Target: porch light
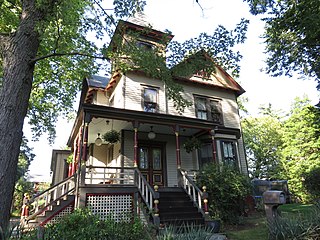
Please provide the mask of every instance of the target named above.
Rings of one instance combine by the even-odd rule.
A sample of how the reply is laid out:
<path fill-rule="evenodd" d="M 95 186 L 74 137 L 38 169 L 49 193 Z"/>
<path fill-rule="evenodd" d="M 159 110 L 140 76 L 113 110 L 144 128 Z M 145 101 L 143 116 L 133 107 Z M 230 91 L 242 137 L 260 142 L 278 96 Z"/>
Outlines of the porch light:
<path fill-rule="evenodd" d="M 95 145 L 100 146 L 102 145 L 102 139 L 100 137 L 100 133 L 97 134 L 98 136 L 95 141 Z"/>
<path fill-rule="evenodd" d="M 156 136 L 155 132 L 153 130 L 153 126 L 150 126 L 150 132 L 148 134 L 148 138 L 150 139 L 154 139 Z"/>

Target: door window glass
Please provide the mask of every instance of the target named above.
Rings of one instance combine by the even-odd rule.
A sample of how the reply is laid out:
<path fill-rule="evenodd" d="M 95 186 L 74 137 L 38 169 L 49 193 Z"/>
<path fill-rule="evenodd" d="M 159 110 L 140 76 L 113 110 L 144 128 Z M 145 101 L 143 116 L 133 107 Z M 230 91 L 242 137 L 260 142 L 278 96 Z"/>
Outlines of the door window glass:
<path fill-rule="evenodd" d="M 148 169 L 149 165 L 148 167 L 148 149 L 146 148 L 140 148 L 139 166 L 140 169 Z"/>

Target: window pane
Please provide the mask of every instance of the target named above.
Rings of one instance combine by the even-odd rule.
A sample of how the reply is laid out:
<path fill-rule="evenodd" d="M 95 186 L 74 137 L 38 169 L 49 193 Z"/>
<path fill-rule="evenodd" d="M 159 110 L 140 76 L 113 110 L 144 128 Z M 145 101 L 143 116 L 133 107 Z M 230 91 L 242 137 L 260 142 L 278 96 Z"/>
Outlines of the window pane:
<path fill-rule="evenodd" d="M 237 161 L 235 149 L 235 143 L 233 142 L 224 141 L 226 142 L 222 142 L 223 154 L 223 160 L 226 165 L 232 166 L 236 168 L 237 168 Z"/>
<path fill-rule="evenodd" d="M 148 169 L 148 149 L 146 148 L 140 148 L 139 151 L 140 154 L 139 159 L 139 168 L 142 169 Z"/>
<path fill-rule="evenodd" d="M 196 106 L 197 110 L 201 110 L 206 111 L 206 99 L 200 98 L 196 98 Z"/>
<path fill-rule="evenodd" d="M 220 104 L 218 101 L 212 101 L 211 99 L 210 104 L 210 108 L 212 119 L 213 122 L 218 123 L 222 123 L 222 116 Z"/>
<path fill-rule="evenodd" d="M 153 103 L 145 103 L 144 106 L 144 111 L 147 112 L 151 112 L 155 113 L 156 111 L 157 104 Z"/>
<path fill-rule="evenodd" d="M 153 169 L 157 170 L 161 170 L 162 169 L 161 162 L 161 150 L 159 149 L 153 149 Z"/>
<path fill-rule="evenodd" d="M 144 100 L 145 102 L 149 102 L 156 103 L 157 101 L 157 90 L 155 89 L 146 88 L 144 91 Z"/>

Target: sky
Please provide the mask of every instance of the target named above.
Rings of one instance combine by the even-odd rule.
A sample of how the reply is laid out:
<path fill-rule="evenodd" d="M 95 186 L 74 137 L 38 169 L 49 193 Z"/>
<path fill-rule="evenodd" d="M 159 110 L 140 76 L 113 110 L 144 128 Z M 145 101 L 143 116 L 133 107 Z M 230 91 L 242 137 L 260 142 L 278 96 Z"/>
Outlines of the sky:
<path fill-rule="evenodd" d="M 311 100 L 313 105 L 319 101 L 319 92 L 316 91 L 316 83 L 312 80 L 302 80 L 297 78 L 279 77 L 275 78 L 269 76 L 261 70 L 265 67 L 264 61 L 265 59 L 263 39 L 261 37 L 264 30 L 264 23 L 256 16 L 252 16 L 246 3 L 241 0 L 199 0 L 200 5 L 194 0 L 146 0 L 147 4 L 145 9 L 145 13 L 150 22 L 155 28 L 163 31 L 168 29 L 173 33 L 175 41 L 181 42 L 190 38 L 196 37 L 202 32 L 212 33 L 218 25 L 222 25 L 231 31 L 240 21 L 242 17 L 250 20 L 246 43 L 237 48 L 243 56 L 240 64 L 241 66 L 240 78 L 236 79 L 247 92 L 242 96 L 249 98 L 249 102 L 246 106 L 250 114 L 255 115 L 258 111 L 259 105 L 271 103 L 274 108 L 288 111 L 295 97 L 302 97 L 305 93 Z M 52 149 L 64 149 L 73 125 L 73 123 L 60 118 L 57 125 L 57 137 L 54 144 L 51 147 L 48 143 L 46 135 L 42 136 L 38 142 L 30 142 L 30 146 L 34 148 L 33 151 L 36 155 L 35 159 L 31 164 L 29 173 L 31 181 L 50 181 L 50 168 Z M 31 134 L 27 124 L 24 130 L 26 136 L 31 140 Z"/>

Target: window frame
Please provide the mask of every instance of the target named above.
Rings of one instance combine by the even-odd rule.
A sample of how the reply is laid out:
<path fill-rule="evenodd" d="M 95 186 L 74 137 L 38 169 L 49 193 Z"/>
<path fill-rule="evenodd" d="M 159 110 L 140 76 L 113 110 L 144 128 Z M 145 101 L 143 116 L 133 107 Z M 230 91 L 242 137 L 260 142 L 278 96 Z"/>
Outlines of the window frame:
<path fill-rule="evenodd" d="M 236 170 L 240 170 L 240 166 L 239 163 L 240 163 L 239 159 L 238 144 L 236 140 L 228 139 L 219 139 L 221 155 L 221 160 L 223 165 L 234 167 Z M 229 163 L 231 163 L 230 159 L 227 159 L 225 155 L 224 143 L 225 144 L 232 144 L 233 156 L 232 164 Z M 229 156 L 228 158 L 230 158 Z"/>
<path fill-rule="evenodd" d="M 150 86 L 143 86 L 141 94 L 141 100 L 142 110 L 143 112 L 154 113 L 158 113 L 159 111 L 159 89 L 158 87 Z M 146 101 L 145 98 L 145 94 L 146 90 L 151 90 L 156 92 L 156 101 L 154 102 L 150 101 Z M 155 104 L 155 107 L 154 107 L 150 109 L 154 109 L 154 111 L 146 111 L 146 104 Z"/>
<path fill-rule="evenodd" d="M 196 118 L 206 120 L 211 121 L 216 124 L 221 125 L 223 125 L 224 124 L 223 119 L 223 113 L 221 105 L 221 99 L 203 96 L 198 95 L 194 95 L 194 100 L 195 114 Z M 196 100 L 200 100 L 200 99 L 205 101 L 205 105 L 206 111 L 202 110 L 202 109 L 199 111 L 199 109 L 197 105 L 198 101 Z M 218 121 L 215 121 L 213 115 L 213 113 L 219 113 L 220 116 Z M 199 112 L 201 112 L 203 113 L 206 112 L 206 119 L 199 117 Z M 212 102 L 218 103 L 216 105 L 216 111 L 213 111 L 213 106 Z"/>

